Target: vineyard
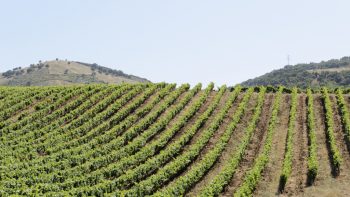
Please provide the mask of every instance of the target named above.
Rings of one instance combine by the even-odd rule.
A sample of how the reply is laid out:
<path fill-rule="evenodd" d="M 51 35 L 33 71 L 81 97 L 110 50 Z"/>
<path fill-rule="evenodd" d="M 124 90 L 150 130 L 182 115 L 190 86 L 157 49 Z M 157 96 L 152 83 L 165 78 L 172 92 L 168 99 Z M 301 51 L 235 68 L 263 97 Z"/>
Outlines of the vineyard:
<path fill-rule="evenodd" d="M 288 88 L 257 87 L 245 88 L 240 86 L 215 88 L 213 83 L 203 88 L 201 84 L 194 86 L 160 83 L 154 84 L 88 85 L 40 87 L 0 87 L 0 196 L 197 196 L 347 196 L 349 192 L 350 176 L 350 101 L 349 90 L 323 88 L 319 90 Z"/>

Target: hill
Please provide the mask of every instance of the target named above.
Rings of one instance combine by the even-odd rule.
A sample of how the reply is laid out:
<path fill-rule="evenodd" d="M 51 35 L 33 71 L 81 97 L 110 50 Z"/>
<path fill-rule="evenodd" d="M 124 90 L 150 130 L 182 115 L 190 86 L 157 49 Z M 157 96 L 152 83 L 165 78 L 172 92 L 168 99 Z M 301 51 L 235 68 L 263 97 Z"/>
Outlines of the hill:
<path fill-rule="evenodd" d="M 80 62 L 59 60 L 52 61 L 40 62 L 37 64 L 33 64 L 28 67 L 24 68 L 18 67 L 3 73 L 0 76 L 0 85 L 21 86 L 39 86 L 56 85 L 79 84 L 99 83 L 114 84 L 118 84 L 123 82 L 132 83 L 143 82 L 141 83 L 150 82 L 146 79 L 126 74 L 121 71 L 115 70 L 95 64 L 89 64 Z"/>
<path fill-rule="evenodd" d="M 318 63 L 303 64 L 299 64 L 292 66 L 288 65 L 281 69 L 276 70 L 253 79 L 249 79 L 241 84 L 245 86 L 270 85 L 274 86 L 283 85 L 289 87 L 295 86 L 304 88 L 309 87 L 319 87 L 323 86 L 334 87 L 344 86 L 345 87 L 349 87 L 350 81 L 350 57 L 344 57 L 338 60 L 335 59 Z"/>
<path fill-rule="evenodd" d="M 0 195 L 43 196 L 103 196 L 108 195 L 123 196 L 143 196 L 151 194 L 158 196 L 210 196 L 214 195 L 231 196 L 274 196 L 280 192 L 287 196 L 345 196 L 349 195 L 350 172 L 349 137 L 350 119 L 349 115 L 350 99 L 349 91 L 330 92 L 325 88 L 320 92 L 301 92 L 296 89 L 246 88 L 236 87 L 232 89 L 223 86 L 218 90 L 213 90 L 213 83 L 204 89 L 199 84 L 191 89 L 187 83 L 176 88 L 174 84 L 161 84 L 85 85 L 62 87 L 0 87 Z"/>

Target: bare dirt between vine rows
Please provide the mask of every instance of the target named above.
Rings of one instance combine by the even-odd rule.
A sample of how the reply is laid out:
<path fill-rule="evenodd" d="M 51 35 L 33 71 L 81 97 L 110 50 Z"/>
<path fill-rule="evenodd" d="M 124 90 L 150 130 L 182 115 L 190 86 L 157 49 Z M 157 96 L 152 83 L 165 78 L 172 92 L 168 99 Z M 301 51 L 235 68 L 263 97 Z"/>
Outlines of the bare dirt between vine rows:
<path fill-rule="evenodd" d="M 198 138 L 201 134 L 201 132 L 208 128 L 213 120 L 215 116 L 221 109 L 227 101 L 229 97 L 230 92 L 225 92 L 222 96 L 217 106 L 214 110 L 212 114 L 208 119 L 202 126 L 194 135 L 191 140 L 193 141 L 191 142 L 196 142 Z M 211 99 L 210 103 L 204 104 L 208 106 L 204 108 L 206 108 L 209 106 L 211 102 L 213 102 L 214 97 L 218 94 L 216 92 L 214 95 L 210 95 Z M 191 127 L 194 121 L 194 118 L 193 120 L 186 124 L 185 128 L 182 129 L 186 131 L 187 127 Z M 182 135 L 178 134 L 172 139 L 172 143 L 173 142 L 179 138 Z M 179 154 L 181 154 L 183 150 L 190 148 L 188 147 L 190 143 L 183 147 Z M 203 110 L 205 109 L 200 109 L 201 112 L 198 114 L 200 114 L 205 111 Z M 169 161 L 162 165 L 162 167 L 165 165 L 171 161 Z M 156 172 L 152 172 L 150 173 L 154 173 Z"/>
<path fill-rule="evenodd" d="M 263 173 L 262 178 L 256 189 L 254 196 L 264 196 L 268 197 L 273 196 L 278 194 L 280 176 L 285 152 L 286 139 L 288 126 L 290 108 L 291 96 L 290 94 L 283 94 L 280 105 L 275 131 L 272 142 L 272 149 L 271 149 L 269 161 Z"/>
<path fill-rule="evenodd" d="M 238 96 L 234 102 L 232 107 L 231 107 L 223 121 L 214 135 L 209 141 L 197 158 L 193 160 L 189 166 L 184 170 L 177 175 L 174 179 L 167 184 L 164 185 L 164 187 L 174 181 L 179 177 L 183 176 L 194 166 L 201 161 L 202 157 L 210 150 L 214 147 L 216 143 L 219 139 L 222 134 L 223 134 L 231 120 L 239 104 L 242 100 L 244 94 L 243 94 L 238 95 Z M 186 146 L 182 152 L 186 151 L 190 148 L 192 144 L 196 142 L 194 137 L 190 142 L 188 146 Z"/>
<path fill-rule="evenodd" d="M 106 122 L 110 121 L 113 116 L 119 112 L 119 111 L 129 107 L 131 104 L 133 102 L 143 96 L 144 92 L 144 90 L 143 90 L 140 92 L 132 98 L 127 101 L 119 110 L 113 111 L 108 118 L 105 119 Z M 147 97 L 144 102 L 139 105 L 139 106 L 126 116 L 118 122 L 120 122 L 122 121 L 130 115 L 141 106 L 145 105 L 145 102 L 147 102 L 156 94 L 154 91 L 154 93 Z M 73 139 L 75 140 L 85 137 L 88 133 L 94 129 L 96 127 L 92 127 L 82 134 L 78 135 Z M 45 152 L 38 152 L 38 155 L 42 157 L 46 157 L 46 156 L 50 157 L 50 154 L 46 154 Z M 100 114 L 107 110 L 112 104 L 113 106 L 113 100 L 108 106 L 98 113 L 99 114 Z M 119 124 L 117 123 L 112 124 L 110 123 L 109 125 L 111 129 L 112 128 L 114 124 Z M 86 121 L 83 121 L 83 124 L 82 124 L 78 127 L 77 128 L 86 124 Z M 77 146 L 71 146 L 73 147 L 69 147 L 68 149 L 73 149 Z M 101 135 L 107 131 L 102 131 L 104 132 L 99 133 L 99 135 Z M 67 143 L 67 141 L 65 140 L 60 143 Z M 119 97 L 118 96 L 118 100 L 123 97 L 123 95 Z M 84 144 L 87 143 L 86 141 Z M 83 145 L 83 142 L 82 144 L 79 145 Z M 95 105 L 97 104 L 96 102 Z"/>
<path fill-rule="evenodd" d="M 113 92 L 112 90 L 104 95 L 100 95 L 100 99 L 96 100 L 89 108 L 82 110 L 84 111 L 80 114 L 84 114 L 87 111 L 93 108 L 99 104 L 105 98 L 110 96 Z M 61 117 L 63 117 L 67 114 L 68 114 L 73 111 L 86 102 L 88 102 L 93 95 L 90 95 L 88 99 L 84 100 L 85 101 L 81 103 L 73 109 L 69 111 L 63 113 Z M 66 121 L 60 125 L 61 128 L 70 123 L 79 118 L 79 115 L 75 115 L 72 119 L 68 120 L 64 120 Z M 122 95 L 121 95 L 114 100 L 119 100 L 123 95 L 129 93 L 129 92 L 133 90 L 129 89 L 131 90 L 128 90 Z M 108 108 L 112 103 L 112 102 L 108 104 L 109 105 L 105 107 Z M 140 94 L 139 92 L 137 95 Z"/>
<path fill-rule="evenodd" d="M 208 97 L 201 107 L 199 109 L 195 114 L 194 116 L 189 119 L 184 127 L 180 129 L 180 131 L 176 133 L 174 137 L 172 138 L 170 142 L 174 142 L 175 141 L 179 138 L 181 137 L 184 132 L 192 127 L 200 116 L 207 110 L 209 106 L 213 101 L 214 98 L 217 94 L 217 92 L 211 91 L 213 92 L 209 93 Z"/>
<path fill-rule="evenodd" d="M 66 120 L 58 125 L 58 127 L 54 129 L 52 129 L 48 132 L 35 139 L 31 144 L 36 144 L 36 145 L 44 143 L 48 140 L 48 135 L 53 131 L 56 129 L 61 128 L 65 128 L 63 127 L 69 124 L 75 120 L 79 118 L 79 115 L 75 114 L 74 115 L 72 118 L 73 119 Z M 54 121 L 63 117 L 70 113 L 86 102 L 87 102 L 88 99 L 94 95 L 91 95 L 91 96 L 81 103 L 74 108 L 61 114 L 53 120 L 51 121 Z M 100 103 L 102 99 L 100 99 L 93 103 L 91 107 L 90 105 L 90 108 L 86 109 L 83 110 L 82 114 L 91 109 Z M 112 94 L 112 90 L 111 92 L 107 93 L 107 95 L 103 95 L 100 97 L 105 97 L 110 95 Z M 29 134 L 24 132 L 22 136 Z M 49 156 L 45 152 L 43 156 Z M 52 123 L 53 122 L 49 122 L 48 125 L 51 125 Z M 41 157 L 41 154 L 37 153 L 39 154 L 37 155 Z M 87 121 L 83 121 L 84 124 Z M 120 97 L 116 98 L 119 99 Z M 31 160 L 34 159 L 33 157 Z M 109 103 L 108 107 L 110 105 Z M 42 126 L 39 127 L 42 128 Z M 45 126 L 44 124 L 43 126 Z M 16 144 L 15 146 L 17 146 Z"/>
<path fill-rule="evenodd" d="M 122 122 L 134 113 L 140 109 L 141 109 L 154 100 L 157 95 L 157 92 L 154 92 L 154 93 L 146 98 L 144 102 L 134 109 L 127 115 L 123 118 L 117 122 L 110 123 L 109 125 L 110 127 L 106 130 L 98 134 L 100 135 L 101 135 L 108 132 L 107 131 L 111 129 L 115 126 Z M 141 97 L 142 93 L 133 99 L 129 100 L 121 109 L 113 113 L 115 114 L 119 111 L 121 110 L 129 107 L 133 101 L 139 97 Z M 150 112 L 149 112 L 143 116 L 138 118 L 134 124 L 136 124 L 142 119 Z M 115 138 L 110 138 L 110 139 L 107 143 L 119 136 L 121 135 L 115 135 Z M 125 127 L 124 130 L 124 132 L 130 128 L 131 127 Z M 95 135 L 90 141 L 98 137 L 98 135 L 97 136 Z M 84 143 L 79 145 L 80 146 L 82 146 L 84 144 L 90 142 L 88 141 Z M 162 102 L 162 100 L 157 103 L 156 104 L 155 106 L 159 105 L 160 102 Z M 110 121 L 110 120 L 113 115 L 111 117 L 106 120 L 106 121 Z M 102 145 L 102 144 L 97 145 L 97 147 L 103 146 Z M 169 91 L 169 95 L 171 92 L 172 91 Z M 91 130 L 92 129 L 88 130 L 91 131 Z M 81 137 L 83 137 L 82 135 Z"/>
<path fill-rule="evenodd" d="M 308 147 L 308 143 L 307 138 L 308 140 L 307 129 L 307 120 L 306 115 L 307 117 L 306 94 L 299 94 L 298 96 L 297 111 L 297 115 L 295 125 L 293 141 L 293 159 L 292 174 L 288 180 L 285 188 L 284 195 L 290 196 L 293 195 L 298 195 L 302 192 L 305 187 L 307 183 L 307 167 Z"/>
<path fill-rule="evenodd" d="M 189 94 L 189 92 L 190 90 L 183 92 L 181 95 L 176 98 L 174 102 L 167 107 L 169 108 L 166 109 L 161 113 L 159 115 L 150 125 L 139 133 L 140 134 L 141 134 L 150 128 L 155 124 L 162 118 L 166 116 L 169 114 L 169 110 L 168 109 L 171 109 L 182 101 L 187 94 Z M 178 118 L 179 120 L 179 116 L 186 108 L 187 107 L 198 97 L 201 92 L 199 92 L 193 96 L 185 105 L 183 109 L 182 109 L 178 112 L 175 115 L 163 129 L 148 140 L 149 141 L 151 141 L 158 138 L 165 130 L 173 125 Z M 155 106 L 154 110 L 158 110 L 161 106 L 161 104 L 159 103 Z M 164 99 L 160 102 L 164 101 L 164 100 L 168 98 L 162 98 Z M 130 142 L 132 140 L 131 138 Z"/>
<path fill-rule="evenodd" d="M 258 154 L 266 137 L 266 128 L 267 130 L 269 120 L 271 116 L 272 106 L 271 108 L 274 98 L 274 94 L 266 94 L 265 99 L 262 111 L 251 141 L 246 149 L 245 154 L 233 177 L 232 176 L 231 181 L 225 189 L 222 195 L 225 196 L 232 196 L 235 191 L 241 184 L 243 182 L 245 173 L 253 166 L 254 160 Z"/>
<path fill-rule="evenodd" d="M 219 103 L 219 104 L 216 108 L 212 114 L 206 122 L 199 131 L 195 134 L 187 145 L 186 144 L 183 150 L 187 150 L 194 142 L 196 142 L 201 135 L 203 131 L 205 131 L 211 124 L 214 120 L 215 117 L 224 106 L 225 104 L 228 100 L 231 93 L 232 92 L 225 92 Z"/>
<path fill-rule="evenodd" d="M 350 163 L 349 153 L 346 147 L 345 141 L 342 138 L 342 129 L 341 122 L 334 95 L 329 96 L 333 102 L 332 108 L 334 115 L 334 130 L 338 147 L 344 160 L 340 170 L 340 174 L 337 178 L 332 175 L 332 169 L 329 155 L 329 151 L 326 139 L 325 122 L 325 117 L 323 105 L 321 95 L 314 95 L 315 99 L 314 105 L 315 109 L 316 127 L 317 137 L 319 169 L 319 173 L 313 186 L 307 187 L 305 188 L 303 193 L 299 196 L 310 196 L 314 197 L 325 196 L 329 197 L 338 196 L 343 197 L 347 196 L 350 192 L 349 183 L 350 180 L 349 175 L 349 161 Z"/>
<path fill-rule="evenodd" d="M 121 110 L 125 109 L 126 108 L 133 102 L 137 99 L 141 97 L 144 94 L 145 90 L 143 90 L 138 93 L 132 98 L 127 101 L 123 106 L 121 106 L 119 110 L 114 111 L 110 114 L 108 118 L 105 119 L 106 122 L 110 120 L 111 118 L 112 117 Z M 95 116 L 96 116 L 106 111 L 109 107 L 113 105 L 114 103 L 115 102 L 111 101 L 106 108 L 105 108 L 101 111 L 98 112 Z M 94 129 L 94 127 L 89 129 L 82 135 L 76 136 L 76 138 L 74 139 L 80 138 L 84 136 L 89 132 Z M 85 125 L 88 120 L 85 120 L 81 125 L 76 128 L 78 128 L 81 126 Z M 121 96 L 117 98 L 117 100 L 121 100 L 121 98 L 125 95 L 121 95 Z M 147 101 L 153 94 L 146 99 Z M 145 103 L 141 103 L 139 107 L 144 104 Z M 66 142 L 65 140 L 60 143 L 62 143 Z M 95 103 L 94 106 L 98 104 L 99 103 Z M 125 118 L 127 117 L 124 117 L 121 121 Z M 98 102 L 100 102 L 99 100 Z M 128 115 L 130 115 L 129 113 Z M 134 110 L 135 112 L 135 109 Z"/>
<path fill-rule="evenodd" d="M 195 114 L 194 116 L 190 118 L 190 119 L 183 128 L 180 129 L 175 135 L 167 144 L 163 149 L 167 149 L 165 148 L 170 144 L 174 142 L 179 138 L 181 137 L 184 132 L 192 126 L 200 115 L 202 115 L 212 102 L 217 93 L 215 92 L 211 92 L 208 96 L 208 97 L 204 103 L 200 108 Z M 156 170 L 150 172 L 140 180 L 139 181 L 143 180 L 150 176 L 151 174 L 156 172 Z M 158 154 L 160 150 L 155 154 L 156 155 Z M 194 102 L 193 98 L 192 101 L 193 102 Z M 167 164 L 165 162 L 165 164 L 163 166 Z M 198 96 L 200 96 L 199 94 Z M 155 140 L 154 138 L 153 140 Z M 190 107 L 190 104 L 189 105 Z"/>
<path fill-rule="evenodd" d="M 141 109 L 147 105 L 151 102 L 153 102 L 156 97 L 158 97 L 157 94 L 157 92 L 155 92 L 143 102 L 140 106 L 133 110 L 130 115 L 133 115 L 133 113 L 139 111 L 137 110 Z M 158 109 L 161 104 L 167 97 L 168 96 L 175 90 L 172 89 L 170 90 L 169 90 L 168 94 L 161 99 L 154 105 L 153 109 Z M 144 116 L 138 118 L 136 122 L 133 124 L 136 124 L 141 120 L 147 116 L 148 114 L 152 112 L 152 110 L 151 109 L 148 113 L 144 114 Z M 126 119 L 129 115 L 124 118 Z M 123 121 L 123 120 L 119 122 L 119 123 Z M 161 91 L 164 89 L 159 90 Z M 124 129 L 126 130 L 129 128 Z M 177 101 L 176 99 L 175 102 Z"/>
<path fill-rule="evenodd" d="M 25 113 L 29 114 L 29 113 L 34 111 L 34 107 L 39 104 L 43 102 L 45 102 L 45 98 L 43 97 L 39 99 L 36 99 L 35 96 L 31 96 L 33 97 L 29 97 L 34 101 L 32 103 L 17 110 L 9 117 L 4 120 L 5 121 L 9 120 L 10 121 L 15 122 L 21 115 Z M 53 96 L 51 95 L 55 93 L 52 93 L 48 96 Z M 22 102 L 21 100 L 20 102 Z"/>
<path fill-rule="evenodd" d="M 335 133 L 337 145 L 339 147 L 341 154 L 343 158 L 343 162 L 340 170 L 341 170 L 340 174 L 338 178 L 339 180 L 346 179 L 350 179 L 350 149 L 344 130 L 341 118 L 341 112 L 337 105 L 337 101 L 335 95 L 331 95 L 330 97 L 332 101 L 332 107 L 334 115 L 335 131 Z"/>
<path fill-rule="evenodd" d="M 347 108 L 350 109 L 350 95 L 348 94 L 344 94 L 344 96 L 343 94 L 344 98 Z"/>
<path fill-rule="evenodd" d="M 143 93 L 145 91 L 141 91 L 133 98 L 129 100 L 122 106 L 120 110 L 127 107 L 129 105 L 136 99 L 140 97 Z M 145 105 L 149 102 L 150 102 L 152 98 L 156 93 L 153 93 L 152 95 L 147 98 L 144 102 L 140 104 L 140 106 L 133 110 L 133 112 L 141 107 Z M 97 114 L 99 114 L 104 112 L 107 108 L 113 104 L 113 102 L 112 102 L 108 104 L 109 105 Z M 101 102 L 101 100 L 93 104 L 93 105 L 90 109 L 95 106 L 98 105 L 99 102 Z M 110 120 L 110 119 L 116 112 L 117 114 L 119 110 L 112 113 L 114 114 L 110 116 L 106 121 Z M 130 115 L 133 113 L 130 113 L 119 122 L 121 122 L 122 121 Z M 86 132 L 87 133 L 93 129 L 93 127 Z M 121 96 L 116 99 L 118 100 L 123 96 L 122 94 Z M 108 96 L 113 92 L 109 93 L 106 95 Z M 80 136 L 78 137 L 83 137 L 85 134 Z M 83 121 L 85 122 L 81 125 L 84 125 L 86 121 Z M 177 102 L 179 98 L 175 101 L 176 102 Z M 181 96 L 185 95 L 184 94 L 180 95 Z M 103 96 L 104 95 L 100 96 L 103 97 Z M 89 110 L 88 108 L 87 110 Z M 96 135 L 95 137 L 97 137 Z"/>
<path fill-rule="evenodd" d="M 340 168 L 340 173 L 337 177 L 332 168 L 329 144 L 327 140 L 324 104 L 320 93 L 313 94 L 314 100 L 315 124 L 317 147 L 317 157 L 319 164 L 319 172 L 312 186 L 307 185 L 308 134 L 307 121 L 307 96 L 304 92 L 298 94 L 297 110 L 293 141 L 293 158 L 292 172 L 287 182 L 283 193 L 279 193 L 279 185 L 285 151 L 287 133 L 290 113 L 291 95 L 284 93 L 282 97 L 273 138 L 271 151 L 268 164 L 262 173 L 262 178 L 258 184 L 253 196 L 318 196 L 350 196 L 350 146 L 345 137 L 345 130 L 342 121 L 342 114 L 337 104 L 337 99 L 335 93 L 330 93 L 334 124 L 334 132 L 336 144 L 343 159 Z M 242 183 L 246 174 L 252 167 L 266 140 L 267 129 L 271 117 L 272 107 L 276 93 L 267 93 L 257 125 L 243 157 L 230 181 L 219 196 L 232 196 L 237 189 Z M 240 143 L 248 125 L 251 121 L 257 101 L 258 93 L 253 93 L 243 114 L 229 140 L 227 145 L 212 167 L 187 191 L 186 196 L 197 196 L 202 189 L 209 185 L 213 179 L 223 168 L 232 157 Z M 217 130 L 199 154 L 193 161 L 163 184 L 163 188 L 187 173 L 202 161 L 206 154 L 215 147 L 230 123 L 238 107 L 246 93 L 242 92 L 237 97 Z M 162 150 L 178 140 L 191 127 L 213 102 L 218 93 L 217 91 L 211 91 L 205 101 L 200 107 L 163 147 L 158 147 L 157 151 Z M 202 136 L 203 132 L 211 126 L 216 117 L 226 104 L 232 92 L 227 91 L 223 95 L 214 111 L 198 130 L 187 144 L 182 147 L 178 154 L 184 154 Z M 157 139 L 168 129 L 174 127 L 185 113 L 203 94 L 205 90 L 201 90 L 189 100 L 187 104 L 158 132 L 148 140 L 146 145 Z M 124 146 L 149 129 L 170 113 L 169 109 L 180 103 L 189 92 L 189 90 L 178 96 L 172 104 L 156 117 L 149 126 L 138 133 L 129 142 L 125 142 Z M 17 121 L 19 116 L 29 117 L 31 112 L 35 112 L 35 106 L 43 104 L 48 97 L 41 100 L 36 100 L 31 104 L 15 112 L 8 120 Z M 158 89 L 141 103 L 121 120 L 108 124 L 111 128 L 123 123 L 124 119 L 132 115 L 154 100 L 161 89 Z M 141 117 L 138 117 L 132 125 L 138 124 L 153 111 L 158 109 L 168 97 L 167 95 L 154 105 L 152 109 Z M 118 113 L 122 110 L 130 107 L 132 102 L 141 97 L 145 90 L 142 90 L 124 104 L 120 110 L 113 111 L 112 115 Z M 45 143 L 49 137 L 58 138 L 49 132 L 38 138 L 23 143 L 33 146 L 32 142 Z M 95 139 L 109 130 L 91 134 L 90 130 L 77 135 L 73 138 L 86 137 Z M 56 110 L 60 110 L 82 94 L 74 96 L 61 104 Z M 97 113 L 99 114 L 132 90 L 128 90 Z M 84 113 L 102 101 L 102 99 L 112 94 L 113 91 L 107 93 L 91 105 L 89 109 L 85 109 Z M 85 145 L 85 141 L 81 140 L 81 145 L 75 142 L 66 147 L 72 149 Z M 347 106 L 350 111 L 350 95 L 345 93 L 344 98 Z M 155 169 L 147 172 L 141 180 L 148 178 L 159 169 Z M 74 116 L 57 127 L 62 127 L 80 116 Z M 103 142 L 109 143 L 120 135 L 114 135 Z M 41 157 L 51 157 L 53 156 L 39 153 L 34 159 Z M 97 150 L 105 144 L 101 144 L 93 147 Z M 57 145 L 51 145 L 50 150 L 56 150 Z M 163 167 L 174 160 L 169 158 L 166 164 L 159 167 Z M 30 161 L 28 165 L 32 165 L 38 161 Z M 105 152 L 104 156 L 108 157 L 111 153 Z M 86 98 L 79 106 L 91 98 Z M 123 133 L 131 127 L 123 128 Z M 16 155 L 17 160 L 24 155 Z M 109 122 L 112 118 L 108 117 L 105 121 Z M 88 120 L 84 120 L 81 124 L 86 124 Z M 105 167 L 111 164 L 110 162 L 102 166 Z M 131 166 L 127 169 L 132 169 L 137 166 Z M 40 121 L 37 117 L 33 122 Z M 52 167 L 57 170 L 59 165 Z M 62 114 L 57 117 L 62 117 L 66 114 Z M 6 155 L 13 154 L 7 151 Z M 10 147 L 16 147 L 13 143 Z M 61 142 L 66 143 L 67 139 Z M 14 178 L 14 183 L 18 184 Z"/>
<path fill-rule="evenodd" d="M 35 100 L 32 104 L 21 110 L 16 112 L 16 114 L 12 115 L 13 116 L 8 119 L 9 120 L 11 121 L 11 124 L 16 122 L 19 121 L 19 118 L 23 118 L 22 119 L 29 116 L 32 113 L 36 112 L 36 111 L 35 107 L 47 101 L 47 99 L 42 99 L 40 100 Z M 59 106 L 59 108 L 65 105 L 66 105 L 66 103 L 75 99 L 79 96 L 81 95 L 79 94 L 80 95 L 75 95 L 71 98 L 64 102 Z M 56 100 L 54 101 L 50 100 L 52 101 L 48 104 L 52 104 L 56 102 L 58 101 Z M 53 95 L 50 95 L 49 98 L 52 98 Z M 64 91 L 62 89 L 60 93 Z M 34 121 L 38 119 L 33 120 Z M 47 107 L 46 105 L 45 107 Z"/>
<path fill-rule="evenodd" d="M 189 196 L 193 195 L 197 193 L 211 181 L 221 170 L 225 163 L 229 161 L 232 155 L 236 149 L 240 142 L 240 140 L 244 134 L 244 130 L 252 117 L 253 113 L 257 100 L 257 93 L 254 93 L 250 99 L 244 114 L 234 130 L 227 145 L 221 155 L 218 159 L 217 161 L 208 172 L 207 174 L 202 177 L 201 181 L 200 181 L 190 190 L 188 194 Z"/>

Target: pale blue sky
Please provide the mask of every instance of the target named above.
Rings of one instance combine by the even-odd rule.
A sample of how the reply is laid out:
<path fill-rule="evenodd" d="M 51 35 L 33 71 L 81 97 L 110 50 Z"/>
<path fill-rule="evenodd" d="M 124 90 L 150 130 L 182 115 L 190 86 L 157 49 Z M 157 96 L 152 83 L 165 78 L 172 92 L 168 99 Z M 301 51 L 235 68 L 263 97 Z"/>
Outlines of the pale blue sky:
<path fill-rule="evenodd" d="M 56 58 L 74 60 L 103 65 L 147 78 L 155 82 L 162 81 L 182 83 L 186 82 L 193 83 L 214 81 L 217 85 L 226 84 L 232 85 L 284 66 L 287 62 L 286 55 L 290 54 L 292 64 L 303 62 L 316 62 L 350 55 L 350 1 L 294 0 L 287 1 L 281 0 L 210 1 L 206 0 L 127 0 L 123 1 L 111 0 L 30 0 L 0 0 L 0 72 L 19 66 L 25 66 L 43 60 L 51 60 Z"/>

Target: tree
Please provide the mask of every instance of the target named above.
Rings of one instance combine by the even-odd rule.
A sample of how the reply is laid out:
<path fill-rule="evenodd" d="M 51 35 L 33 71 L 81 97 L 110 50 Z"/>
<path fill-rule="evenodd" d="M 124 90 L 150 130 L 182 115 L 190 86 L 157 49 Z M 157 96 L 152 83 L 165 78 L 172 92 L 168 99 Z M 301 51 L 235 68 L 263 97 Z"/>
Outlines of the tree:
<path fill-rule="evenodd" d="M 31 67 L 27 69 L 27 73 L 31 73 L 30 72 L 34 71 L 34 68 Z"/>

